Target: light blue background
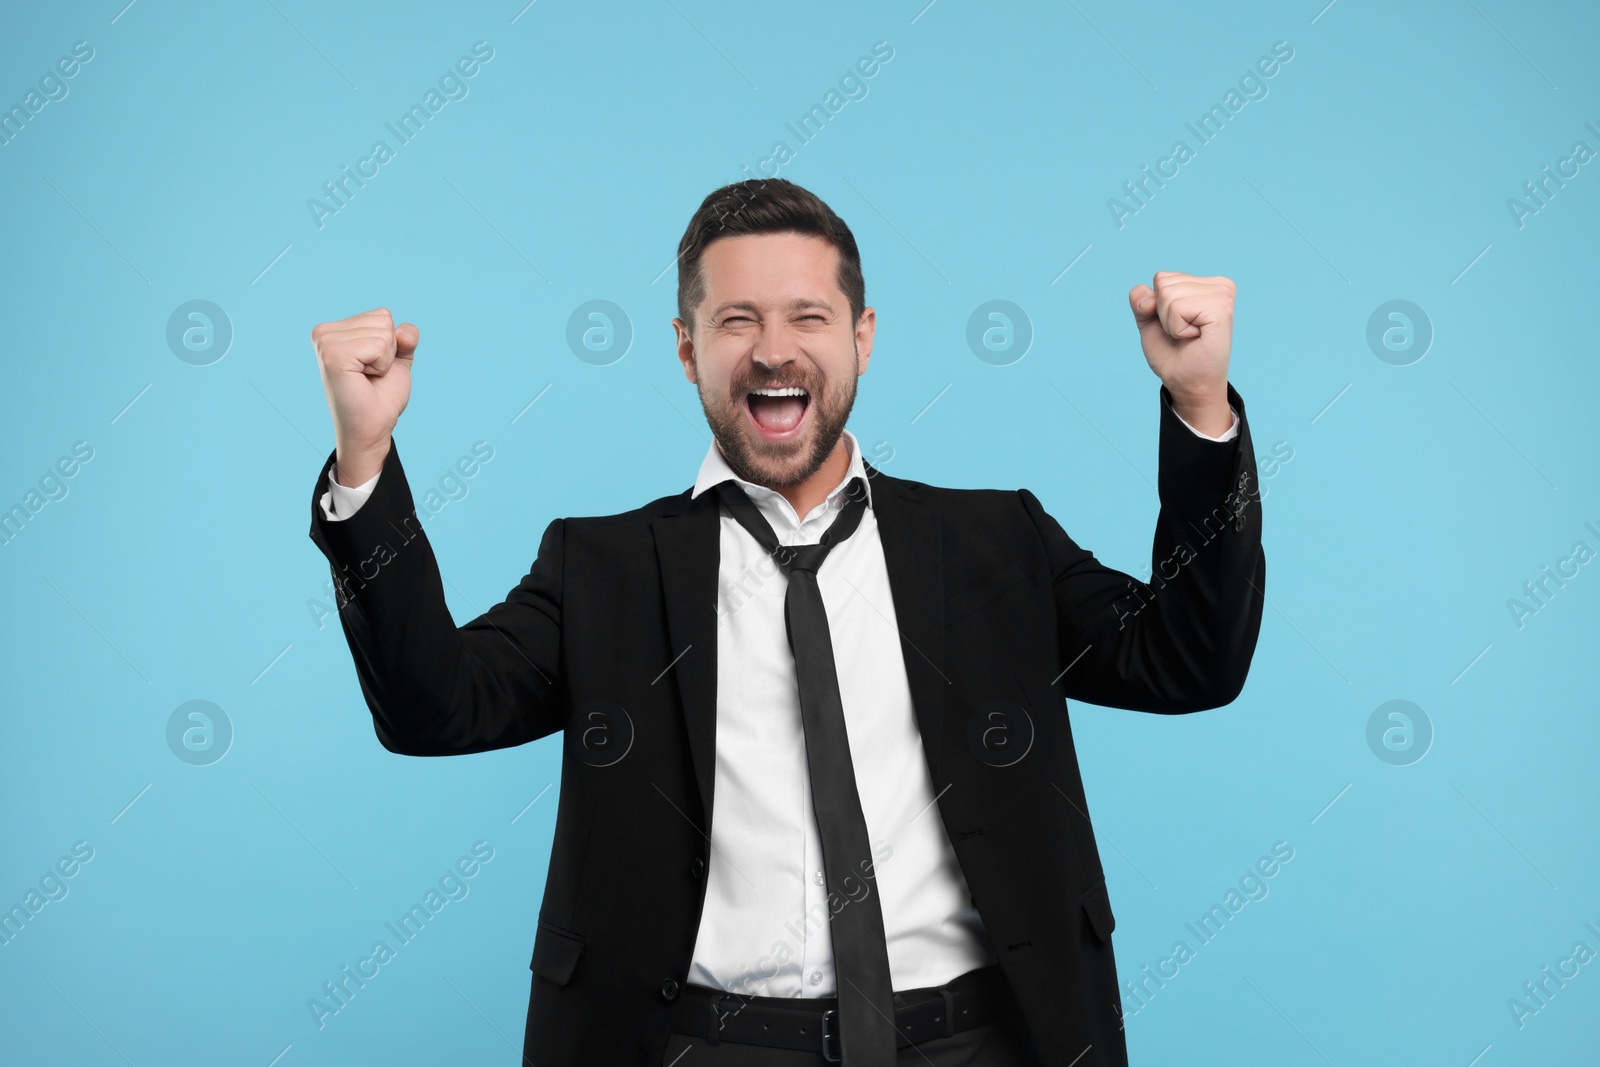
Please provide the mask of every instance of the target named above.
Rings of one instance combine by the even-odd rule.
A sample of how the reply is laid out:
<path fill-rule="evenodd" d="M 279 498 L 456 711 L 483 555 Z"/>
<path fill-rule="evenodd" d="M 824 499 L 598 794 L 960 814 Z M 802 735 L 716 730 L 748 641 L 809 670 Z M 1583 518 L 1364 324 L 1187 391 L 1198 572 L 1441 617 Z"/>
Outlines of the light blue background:
<path fill-rule="evenodd" d="M 111 3 L 11 7 L 0 35 L 0 104 L 9 107 L 81 39 L 95 55 L 0 153 L 7 388 L 0 399 L 0 506 L 10 508 L 80 439 L 95 455 L 0 553 L 5 714 L 0 721 L 0 904 L 10 907 L 80 839 L 95 855 L 0 954 L 0 1060 L 25 1064 L 514 1063 L 522 1041 L 534 924 L 550 847 L 561 739 L 449 761 L 395 757 L 377 744 L 336 619 L 315 619 L 329 570 L 307 535 L 312 484 L 333 437 L 308 335 L 312 325 L 383 304 L 422 328 L 413 396 L 396 434 L 418 493 L 484 440 L 495 456 L 427 526 L 458 622 L 497 603 L 525 572 L 552 517 L 621 511 L 689 486 L 710 438 L 671 349 L 676 241 L 704 194 L 750 170 L 877 40 L 894 56 L 782 171 L 838 209 L 856 232 L 880 332 L 850 425 L 891 473 L 952 486 L 1028 487 L 1103 562 L 1145 575 L 1156 508 L 1157 384 L 1142 359 L 1125 294 L 1160 269 L 1229 276 L 1239 285 L 1231 379 L 1246 400 L 1259 456 L 1281 441 L 1294 457 L 1263 481 L 1268 606 L 1248 686 L 1229 708 L 1176 718 L 1074 705 L 1073 722 L 1116 915 L 1118 969 L 1133 980 L 1279 840 L 1295 859 L 1126 1024 L 1134 1064 L 1593 1064 L 1600 963 L 1590 963 L 1519 1029 L 1506 1002 L 1600 926 L 1597 681 L 1600 564 L 1590 563 L 1519 630 L 1506 603 L 1581 540 L 1600 551 L 1594 292 L 1600 163 L 1590 163 L 1520 228 L 1505 203 L 1600 125 L 1596 9 L 1575 3 L 1038 4 L 998 8 L 951 0 L 765 8 L 733 3 L 213 4 Z M 305 1003 L 480 839 L 495 857 L 393 962 L 320 1030 Z M 305 203 L 373 142 L 479 39 L 495 56 L 320 230 Z M 573 308 L 595 298 L 620 304 L 636 332 L 627 356 L 603 368 L 576 358 L 564 339 Z M 998 368 L 966 348 L 967 316 L 997 297 L 1024 307 L 1036 335 L 1025 358 Z M 222 306 L 236 334 L 224 359 L 203 367 L 178 360 L 164 338 L 173 309 L 196 298 Z M 1391 698 L 1422 706 L 1437 735 L 1421 762 L 1391 767 L 1367 747 L 1367 718 Z M 1367 317 L 1393 298 L 1421 305 L 1436 334 L 1420 362 L 1394 367 L 1367 348 Z M 222 706 L 236 734 L 219 763 L 187 766 L 166 745 L 173 709 L 196 698 Z M 1184 130 L 1280 40 L 1295 54 L 1209 145 Z M 1195 157 L 1120 229 L 1106 202 L 1181 137 Z"/>

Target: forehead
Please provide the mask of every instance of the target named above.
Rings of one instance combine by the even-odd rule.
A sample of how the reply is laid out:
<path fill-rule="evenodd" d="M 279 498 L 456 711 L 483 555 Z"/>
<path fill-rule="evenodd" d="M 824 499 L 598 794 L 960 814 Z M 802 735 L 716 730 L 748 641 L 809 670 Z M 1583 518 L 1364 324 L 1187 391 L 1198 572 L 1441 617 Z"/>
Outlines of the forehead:
<path fill-rule="evenodd" d="M 836 278 L 840 252 L 827 240 L 813 235 L 783 232 L 718 238 L 706 246 L 700 262 L 710 307 L 727 300 L 786 301 L 801 297 L 836 298 L 841 295 Z"/>

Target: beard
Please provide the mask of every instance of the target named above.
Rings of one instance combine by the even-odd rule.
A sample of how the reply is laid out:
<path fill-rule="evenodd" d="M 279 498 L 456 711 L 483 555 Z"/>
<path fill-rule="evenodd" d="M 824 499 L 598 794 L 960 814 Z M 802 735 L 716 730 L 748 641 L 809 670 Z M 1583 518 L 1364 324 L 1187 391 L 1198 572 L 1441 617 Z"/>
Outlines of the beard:
<path fill-rule="evenodd" d="M 856 396 L 859 373 L 846 374 L 831 384 L 811 375 L 795 365 L 773 373 L 753 373 L 729 382 L 729 395 L 711 398 L 702 386 L 698 390 L 703 410 L 718 447 L 729 467 L 743 480 L 775 489 L 797 486 L 815 474 L 832 453 L 841 438 Z M 795 441 L 769 442 L 754 429 L 744 401 L 745 391 L 779 383 L 804 387 L 809 399 L 805 416 L 811 423 Z M 854 364 L 859 372 L 859 352 Z"/>

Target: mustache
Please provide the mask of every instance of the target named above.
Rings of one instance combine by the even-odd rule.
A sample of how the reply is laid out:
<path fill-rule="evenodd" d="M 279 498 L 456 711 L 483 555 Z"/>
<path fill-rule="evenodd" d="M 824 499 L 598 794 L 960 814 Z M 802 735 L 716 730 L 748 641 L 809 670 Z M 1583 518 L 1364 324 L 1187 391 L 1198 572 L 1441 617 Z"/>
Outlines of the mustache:
<path fill-rule="evenodd" d="M 774 389 L 789 388 L 799 388 L 805 390 L 808 395 L 815 395 L 819 390 L 809 382 L 801 380 L 791 380 L 775 379 L 768 380 L 743 381 L 737 384 L 736 391 L 741 396 L 755 389 L 770 388 Z"/>

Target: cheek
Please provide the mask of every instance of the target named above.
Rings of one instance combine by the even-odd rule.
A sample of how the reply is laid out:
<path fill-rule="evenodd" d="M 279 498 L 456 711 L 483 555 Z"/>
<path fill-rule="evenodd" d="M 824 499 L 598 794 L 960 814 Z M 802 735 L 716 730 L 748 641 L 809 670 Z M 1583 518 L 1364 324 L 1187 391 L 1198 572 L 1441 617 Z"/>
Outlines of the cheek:
<path fill-rule="evenodd" d="M 726 383 L 732 379 L 735 368 L 742 366 L 748 367 L 755 350 L 755 340 L 751 337 L 730 333 L 708 335 L 698 349 L 699 362 L 703 372 L 715 381 Z"/>
<path fill-rule="evenodd" d="M 824 369 L 829 391 L 835 393 L 847 392 L 857 377 L 857 359 L 853 348 L 847 344 L 842 350 L 833 350 L 829 352 L 827 362 L 820 364 Z"/>
<path fill-rule="evenodd" d="M 726 405 L 735 403 L 732 378 L 726 369 L 702 363 L 698 377 L 700 390 L 715 403 Z"/>
<path fill-rule="evenodd" d="M 797 341 L 798 353 L 831 381 L 844 374 L 853 374 L 856 358 L 853 337 L 847 334 L 841 336 L 831 335 L 803 337 Z"/>

